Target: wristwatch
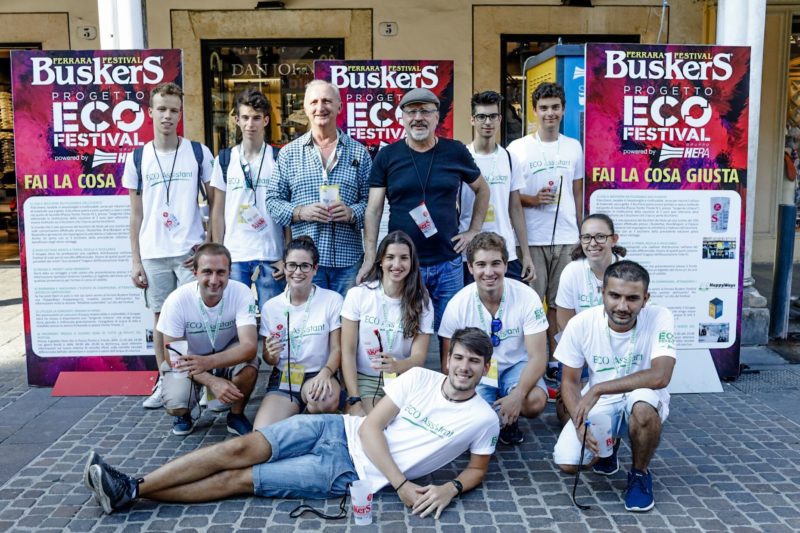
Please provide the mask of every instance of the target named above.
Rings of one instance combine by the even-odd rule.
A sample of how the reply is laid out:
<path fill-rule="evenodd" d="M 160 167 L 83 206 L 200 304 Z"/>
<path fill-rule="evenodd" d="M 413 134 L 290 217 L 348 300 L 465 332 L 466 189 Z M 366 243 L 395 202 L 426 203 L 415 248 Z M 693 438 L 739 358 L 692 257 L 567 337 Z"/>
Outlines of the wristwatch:
<path fill-rule="evenodd" d="M 362 401 L 360 397 L 358 396 L 352 396 L 347 398 L 346 402 L 351 406 L 356 404 L 357 403 Z"/>
<path fill-rule="evenodd" d="M 450 482 L 454 485 L 457 490 L 457 496 L 461 496 L 463 492 L 463 485 L 459 480 L 455 479 L 454 479 Z"/>

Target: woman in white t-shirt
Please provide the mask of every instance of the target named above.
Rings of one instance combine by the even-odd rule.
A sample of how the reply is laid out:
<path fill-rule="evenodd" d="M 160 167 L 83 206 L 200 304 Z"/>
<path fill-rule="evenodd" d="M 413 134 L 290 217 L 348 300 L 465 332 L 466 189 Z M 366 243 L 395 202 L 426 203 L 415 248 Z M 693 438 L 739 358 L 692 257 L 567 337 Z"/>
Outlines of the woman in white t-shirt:
<path fill-rule="evenodd" d="M 409 236 L 401 231 L 394 231 L 386 236 L 379 245 L 376 255 L 377 259 L 362 284 L 349 290 L 342 309 L 342 373 L 348 393 L 347 412 L 353 415 L 363 416 L 370 412 L 378 400 L 384 396 L 383 384 L 413 367 L 424 366 L 430 338 L 433 331 L 433 312 L 429 296 L 423 283 L 415 247 Z"/>
<path fill-rule="evenodd" d="M 261 428 L 304 411 L 311 413 L 332 413 L 337 411 L 340 399 L 341 387 L 336 376 L 341 360 L 340 338 L 342 297 L 337 292 L 317 287 L 312 281 L 318 269 L 319 253 L 311 238 L 305 235 L 291 241 L 284 250 L 283 259 L 287 288 L 283 293 L 268 300 L 262 307 L 260 333 L 264 338 L 263 359 L 273 367 L 266 393 L 254 421 L 254 428 Z"/>
<path fill-rule="evenodd" d="M 601 213 L 597 213 L 586 216 L 581 224 L 580 241 L 572 253 L 572 262 L 563 270 L 559 282 L 559 287 L 556 300 L 558 331 L 564 331 L 567 323 L 574 315 L 597 305 L 602 305 L 602 291 L 603 277 L 607 267 L 626 255 L 626 249 L 617 245 L 619 238 L 615 231 L 613 222 L 609 216 Z"/>

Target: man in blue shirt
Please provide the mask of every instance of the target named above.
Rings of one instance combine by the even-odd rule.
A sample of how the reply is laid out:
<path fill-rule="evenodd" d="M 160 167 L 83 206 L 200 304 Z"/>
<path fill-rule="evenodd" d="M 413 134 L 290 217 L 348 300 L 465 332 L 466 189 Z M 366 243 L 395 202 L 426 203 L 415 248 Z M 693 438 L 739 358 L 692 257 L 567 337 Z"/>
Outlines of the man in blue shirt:
<path fill-rule="evenodd" d="M 294 237 L 308 235 L 314 240 L 320 252 L 320 267 L 314 281 L 315 285 L 337 291 L 343 296 L 354 283 L 363 256 L 361 235 L 369 190 L 368 180 L 371 168 L 371 160 L 366 149 L 359 143 L 337 128 L 336 120 L 343 107 L 337 88 L 323 80 L 315 80 L 307 85 L 304 103 L 304 110 L 309 119 L 310 131 L 281 149 L 266 195 L 267 207 L 273 219 L 282 226 L 290 226 Z"/>
<path fill-rule="evenodd" d="M 487 211 L 490 194 L 489 188 L 469 151 L 458 141 L 437 137 L 435 131 L 439 118 L 439 100 L 430 90 L 418 88 L 408 91 L 400 101 L 406 138 L 381 149 L 376 156 L 370 178 L 369 200 L 364 225 L 364 260 L 359 279 L 366 273 L 375 261 L 378 227 L 383 210 L 384 199 L 388 199 L 390 208 L 389 231 L 402 230 L 411 236 L 418 252 L 423 280 L 431 296 L 435 313 L 434 328 L 438 329 L 445 308 L 451 297 L 463 287 L 463 275 L 461 254 L 475 235 L 480 231 Z M 475 194 L 470 227 L 464 232 L 459 234 L 457 201 L 462 184 L 466 184 Z M 440 348 L 443 369 L 444 357 Z"/>

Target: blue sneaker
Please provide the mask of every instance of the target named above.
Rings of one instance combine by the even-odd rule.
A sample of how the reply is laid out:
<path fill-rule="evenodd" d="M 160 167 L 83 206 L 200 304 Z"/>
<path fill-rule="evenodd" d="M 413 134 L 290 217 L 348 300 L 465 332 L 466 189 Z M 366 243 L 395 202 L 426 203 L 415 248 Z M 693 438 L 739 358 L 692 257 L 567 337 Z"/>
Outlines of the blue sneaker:
<path fill-rule="evenodd" d="M 239 436 L 244 435 L 253 431 L 253 426 L 249 421 L 244 414 L 227 413 L 227 432 Z"/>
<path fill-rule="evenodd" d="M 620 446 L 621 440 L 617 439 L 613 447 L 612 453 L 609 457 L 599 458 L 593 466 L 593 472 L 599 475 L 610 476 L 616 473 L 619 469 L 619 465 L 617 453 Z"/>
<path fill-rule="evenodd" d="M 191 413 L 188 413 L 184 415 L 175 416 L 173 423 L 172 431 L 174 435 L 180 436 L 184 436 L 189 434 L 193 431 L 194 423 L 191 417 Z"/>
<path fill-rule="evenodd" d="M 94 464 L 89 469 L 89 473 L 97 500 L 99 501 L 105 513 L 109 514 L 131 503 L 137 499 L 138 495 L 138 486 L 139 480 L 121 473 L 105 464 Z"/>
<path fill-rule="evenodd" d="M 651 510 L 654 506 L 654 500 L 652 486 L 652 477 L 649 471 L 645 473 L 632 469 L 628 476 L 628 485 L 625 498 L 625 507 L 627 511 L 636 512 L 643 512 Z"/>

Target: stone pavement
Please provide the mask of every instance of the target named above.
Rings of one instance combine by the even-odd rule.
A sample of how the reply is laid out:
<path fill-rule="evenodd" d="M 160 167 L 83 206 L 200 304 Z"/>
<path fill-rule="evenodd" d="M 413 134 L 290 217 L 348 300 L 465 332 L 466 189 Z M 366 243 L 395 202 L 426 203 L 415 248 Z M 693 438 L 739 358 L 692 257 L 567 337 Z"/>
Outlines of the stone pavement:
<path fill-rule="evenodd" d="M 146 472 L 175 456 L 227 438 L 223 415 L 205 412 L 196 432 L 184 438 L 170 435 L 171 422 L 163 412 L 142 410 L 139 398 L 50 398 L 48 389 L 30 389 L 26 386 L 21 329 L 21 305 L 7 291 L 19 282 L 19 270 L 0 268 L 0 365 L 5 377 L 0 386 L 0 467 L 14 471 L 0 480 L 0 531 L 262 531 L 276 532 L 302 530 L 403 532 L 408 530 L 453 532 L 582 531 L 800 531 L 800 366 L 790 365 L 766 348 L 745 348 L 742 360 L 761 373 L 747 374 L 725 387 L 722 394 L 672 396 L 671 414 L 653 464 L 656 509 L 646 514 L 626 513 L 621 499 L 626 483 L 624 470 L 609 478 L 583 473 L 578 489 L 579 502 L 593 506 L 588 512 L 575 509 L 570 498 L 573 478 L 556 472 L 550 454 L 558 433 L 551 405 L 540 420 L 521 422 L 527 439 L 520 447 L 499 446 L 483 486 L 455 501 L 439 520 L 414 518 L 390 490 L 379 493 L 374 507 L 375 525 L 357 528 L 351 521 L 326 521 L 316 518 L 290 519 L 289 512 L 298 502 L 243 497 L 213 504 L 169 505 L 140 500 L 129 511 L 106 516 L 80 481 L 86 452 L 94 447 L 108 462 L 131 474 Z M 466 464 L 464 458 L 422 482 L 449 480 Z M 339 500 L 309 502 L 335 514 Z M 264 374 L 248 412 L 251 416 L 264 391 Z M 629 468 L 630 451 L 624 444 L 620 453 L 622 464 Z M 26 459 L 18 453 L 25 449 L 33 455 Z"/>

